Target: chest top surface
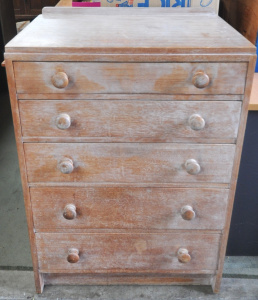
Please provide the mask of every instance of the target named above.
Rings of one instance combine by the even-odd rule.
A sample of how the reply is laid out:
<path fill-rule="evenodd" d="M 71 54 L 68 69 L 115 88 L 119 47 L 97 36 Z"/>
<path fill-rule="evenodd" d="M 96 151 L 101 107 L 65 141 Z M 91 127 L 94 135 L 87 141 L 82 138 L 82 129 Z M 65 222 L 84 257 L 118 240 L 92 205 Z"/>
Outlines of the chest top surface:
<path fill-rule="evenodd" d="M 174 54 L 187 53 L 192 54 L 205 53 L 209 54 L 216 53 L 255 53 L 255 47 L 229 25 L 210 10 L 202 10 L 190 8 L 177 9 L 165 8 L 78 8 L 45 8 L 42 15 L 38 16 L 33 22 L 6 45 L 6 53 L 55 53 L 59 52 L 66 53 L 117 53 L 124 54 L 129 53 L 138 54 Z"/>

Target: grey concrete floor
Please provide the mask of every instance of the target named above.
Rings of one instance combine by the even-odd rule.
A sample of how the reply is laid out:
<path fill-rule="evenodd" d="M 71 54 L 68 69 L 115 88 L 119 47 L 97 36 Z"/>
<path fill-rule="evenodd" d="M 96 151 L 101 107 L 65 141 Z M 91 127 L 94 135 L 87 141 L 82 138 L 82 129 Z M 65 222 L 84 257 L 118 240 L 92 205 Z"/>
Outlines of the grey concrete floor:
<path fill-rule="evenodd" d="M 0 95 L 1 110 L 0 114 L 0 220 L 0 299 L 81 299 L 122 300 L 151 299 L 149 300 L 185 299 L 258 299 L 258 257 L 227 257 L 225 265 L 221 291 L 220 295 L 213 295 L 210 287 L 186 286 L 76 286 L 72 287 L 64 286 L 46 286 L 42 295 L 36 295 L 35 292 L 29 243 L 23 199 L 14 134 L 10 109 L 8 93 Z"/>
<path fill-rule="evenodd" d="M 207 300 L 211 299 L 230 300 L 228 299 L 238 300 L 242 299 L 249 300 L 253 300 L 258 299 L 258 279 L 228 278 L 223 278 L 220 294 L 213 294 L 211 288 L 208 286 L 46 286 L 43 293 L 40 295 L 36 295 L 34 290 L 33 273 L 30 271 L 0 271 L 0 281 L 3 285 L 0 285 L 0 299 L 32 299 L 36 300 L 51 299 L 77 299 L 122 300 L 141 300 L 145 299 L 152 300 L 189 299 Z"/>

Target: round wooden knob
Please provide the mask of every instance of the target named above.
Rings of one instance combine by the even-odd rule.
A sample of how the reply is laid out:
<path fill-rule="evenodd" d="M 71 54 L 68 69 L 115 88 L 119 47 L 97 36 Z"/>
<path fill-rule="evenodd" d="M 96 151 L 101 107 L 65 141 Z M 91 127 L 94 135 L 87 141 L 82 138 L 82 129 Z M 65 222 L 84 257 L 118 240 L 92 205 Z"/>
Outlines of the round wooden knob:
<path fill-rule="evenodd" d="M 76 212 L 76 208 L 75 205 L 71 204 L 69 204 L 65 206 L 63 214 L 64 218 L 68 220 L 72 220 L 76 218 L 77 214 Z"/>
<path fill-rule="evenodd" d="M 68 250 L 67 262 L 68 261 L 70 263 L 77 263 L 79 260 L 79 250 L 74 248 L 72 248 Z"/>
<path fill-rule="evenodd" d="M 184 220 L 193 220 L 195 217 L 195 213 L 192 207 L 188 205 L 184 206 L 181 209 L 181 215 Z"/>
<path fill-rule="evenodd" d="M 68 86 L 69 82 L 69 80 L 67 74 L 63 72 L 57 72 L 56 74 L 52 76 L 52 81 L 53 85 L 57 88 L 62 89 Z"/>
<path fill-rule="evenodd" d="M 198 175 L 196 174 L 200 173 L 201 168 L 197 161 L 194 159 L 188 159 L 185 163 L 185 167 L 187 172 L 191 175 Z"/>
<path fill-rule="evenodd" d="M 71 159 L 67 158 L 65 158 L 65 159 L 61 161 L 58 165 L 58 169 L 64 174 L 70 174 L 74 169 L 73 161 Z"/>
<path fill-rule="evenodd" d="M 56 124 L 57 128 L 62 129 L 60 130 L 68 129 L 71 125 L 71 119 L 69 115 L 65 113 L 61 113 L 63 114 L 58 115 L 56 119 Z"/>
<path fill-rule="evenodd" d="M 191 115 L 188 121 L 191 128 L 194 130 L 199 131 L 197 130 L 202 130 L 205 126 L 205 120 L 198 114 L 194 114 L 192 115 Z"/>
<path fill-rule="evenodd" d="M 184 248 L 180 248 L 177 253 L 178 261 L 182 263 L 187 263 L 191 261 L 191 257 L 188 252 L 188 250 Z"/>
<path fill-rule="evenodd" d="M 202 71 L 198 71 L 194 74 L 193 79 L 193 83 L 195 87 L 200 89 L 204 88 L 208 86 L 210 82 L 210 78 L 209 77 L 205 72 Z"/>

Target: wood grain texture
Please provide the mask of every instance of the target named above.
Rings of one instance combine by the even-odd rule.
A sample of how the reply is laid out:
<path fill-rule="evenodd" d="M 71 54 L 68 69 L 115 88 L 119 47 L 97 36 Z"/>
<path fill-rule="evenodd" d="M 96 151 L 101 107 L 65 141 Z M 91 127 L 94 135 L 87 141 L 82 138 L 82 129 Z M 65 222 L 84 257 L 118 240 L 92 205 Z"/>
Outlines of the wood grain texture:
<path fill-rule="evenodd" d="M 32 20 L 37 16 L 41 14 L 42 12 L 43 7 L 48 6 L 54 6 L 57 4 L 58 0 L 12 0 L 8 2 L 13 2 L 14 4 L 14 9 L 15 13 L 16 21 L 22 20 Z M 69 1 L 72 3 L 72 0 Z"/>
<path fill-rule="evenodd" d="M 71 143 L 75 142 L 82 143 L 110 143 L 117 142 L 121 143 L 128 142 L 128 140 L 124 138 L 118 138 L 120 139 L 109 137 L 82 137 L 78 138 L 72 137 L 64 137 L 66 138 L 60 137 L 22 137 L 22 141 L 25 143 L 33 143 L 37 142 L 42 143 Z M 199 138 L 191 139 L 181 138 L 174 142 L 177 143 L 185 142 L 189 143 L 206 144 L 209 142 L 209 144 L 234 144 L 236 143 L 236 139 L 219 139 L 221 138 L 207 140 L 206 138 Z M 143 141 L 144 140 L 140 141 L 136 142 L 142 143 Z M 149 142 L 148 140 L 145 141 Z"/>
<path fill-rule="evenodd" d="M 183 52 L 174 54 L 165 53 L 149 54 L 140 54 L 128 52 L 129 53 L 118 53 L 115 55 L 111 53 L 85 53 L 71 53 L 67 54 L 62 52 L 63 53 L 48 53 L 48 56 L 44 53 L 27 53 L 23 51 L 15 53 L 11 53 L 5 52 L 5 57 L 15 61 L 40 62 L 45 62 L 90 62 L 88 61 L 97 62 L 153 62 L 174 62 L 220 62 L 243 62 L 247 63 L 250 56 L 250 52 L 256 53 L 255 47 L 252 45 L 253 49 L 249 49 L 249 53 L 223 53 L 204 53 L 200 55 L 200 53 L 194 53 L 185 55 Z"/>
<path fill-rule="evenodd" d="M 82 188 L 91 187 L 125 187 L 127 188 L 132 186 L 132 184 L 130 183 L 123 183 L 111 182 L 99 183 L 77 182 L 37 182 L 35 183 L 28 183 L 29 187 L 84 187 Z M 178 183 L 174 182 L 170 183 L 154 183 L 156 182 L 148 183 L 140 183 L 138 182 L 133 184 L 133 187 L 148 188 L 152 187 L 159 188 L 207 188 L 207 183 L 203 182 L 184 182 Z M 230 183 L 209 183 L 209 188 L 212 188 L 227 189 L 230 187 Z"/>
<path fill-rule="evenodd" d="M 30 246 L 33 266 L 36 291 L 38 293 L 42 293 L 44 286 L 44 281 L 43 276 L 39 273 L 38 266 L 38 256 L 37 249 L 35 241 L 35 234 L 33 230 L 33 219 L 31 207 L 31 203 L 26 173 L 27 172 L 26 168 L 24 150 L 22 142 L 22 137 L 20 123 L 20 119 L 17 99 L 16 94 L 15 82 L 13 68 L 13 62 L 7 58 L 5 62 L 6 66 L 6 73 L 7 75 L 9 92 L 11 105 L 13 121 L 18 155 L 20 172 L 21 176 L 21 180 L 23 191 L 24 201 L 27 220 L 28 227 L 29 231 Z"/>
<path fill-rule="evenodd" d="M 132 187 L 124 188 L 108 188 L 98 187 L 92 188 L 54 187 L 47 188 L 30 188 L 34 218 L 34 225 L 37 232 L 43 229 L 65 229 L 68 231 L 71 229 L 82 229 L 91 228 L 102 229 L 106 228 L 127 229 L 202 229 L 220 230 L 224 228 L 225 216 L 225 207 L 227 206 L 228 190 L 210 189 L 179 189 L 157 188 L 136 188 Z M 195 217 L 192 221 L 184 220 L 181 214 L 181 209 L 187 205 L 191 205 L 195 213 Z M 71 212 L 72 220 L 65 219 L 63 215 L 65 209 L 68 204 L 72 204 L 76 209 L 76 217 Z"/>
<path fill-rule="evenodd" d="M 235 151 L 235 145 L 205 145 L 183 144 L 154 144 L 150 143 L 144 144 L 139 143 L 123 144 L 93 144 L 73 143 L 67 144 L 63 143 L 41 144 L 24 144 L 27 166 L 28 182 L 118 182 L 137 183 L 141 182 L 145 183 L 190 182 L 207 182 L 226 183 L 230 182 L 232 168 L 233 164 L 232 162 Z M 198 175 L 189 175 L 185 168 L 185 161 L 193 158 L 200 164 L 201 170 Z M 73 161 L 74 171 L 70 174 L 64 174 L 59 171 L 57 166 L 64 158 L 69 158 Z"/>
<path fill-rule="evenodd" d="M 66 233 L 73 234 L 100 234 L 98 233 L 105 234 L 118 234 L 131 233 L 140 234 L 144 232 L 145 233 L 155 233 L 160 234 L 161 232 L 166 233 L 171 233 L 171 229 L 161 229 L 163 230 L 157 229 L 147 229 L 143 231 L 143 229 L 129 229 L 131 230 L 123 229 L 89 229 L 91 228 L 85 229 L 79 229 L 81 230 L 75 229 L 70 229 L 68 232 L 67 229 L 60 229 L 56 230 L 56 229 L 49 228 L 47 229 L 43 229 L 39 231 L 35 231 L 35 233 L 61 233 L 68 234 Z M 202 230 L 195 229 L 197 230 L 194 230 L 196 234 L 202 235 L 203 234 L 216 234 L 221 235 L 221 230 L 208 230 L 200 229 Z M 191 273 L 190 269 L 188 273 Z"/>
<path fill-rule="evenodd" d="M 214 17 L 216 14 L 213 9 L 208 8 L 200 9 L 196 7 L 186 8 L 183 9 L 178 6 L 177 11 L 169 9 L 170 8 L 165 9 L 162 7 L 148 7 L 148 9 L 144 8 L 138 8 L 134 7 L 129 13 L 127 9 L 120 7 L 119 9 L 120 15 L 125 16 L 123 15 L 146 16 L 159 16 L 163 15 L 180 16 L 189 16 L 193 15 L 202 16 L 210 16 Z M 95 15 L 93 16 L 100 15 L 111 16 L 118 15 L 117 8 L 113 7 L 91 8 L 79 7 L 75 7 L 71 9 L 63 7 L 63 8 L 54 9 L 50 7 L 45 7 L 42 13 L 45 18 L 55 18 L 62 19 L 65 17 L 71 18 L 75 18 L 84 15 Z"/>
<path fill-rule="evenodd" d="M 201 138 L 205 144 L 218 139 L 221 141 L 232 139 L 232 141 L 237 138 L 238 127 L 241 109 L 241 102 L 212 102 L 214 101 L 194 102 L 142 101 L 81 101 L 77 100 L 65 101 L 20 101 L 19 104 L 23 137 L 53 137 L 63 137 L 63 141 L 68 137 L 76 139 L 81 137 L 95 139 L 100 138 L 109 139 L 110 141 L 145 142 L 195 142 Z M 199 114 L 205 121 L 205 125 L 203 129 L 198 131 L 191 128 L 190 117 L 194 114 Z M 66 129 L 60 130 L 57 122 L 64 114 L 69 121 Z"/>
<path fill-rule="evenodd" d="M 79 100 L 128 100 L 133 101 L 137 100 L 148 101 L 242 101 L 244 96 L 240 95 L 171 95 L 173 94 L 167 95 L 145 94 L 68 94 L 70 93 L 60 94 L 55 93 L 51 94 L 17 94 L 18 100 Z"/>
<path fill-rule="evenodd" d="M 255 44 L 257 39 L 258 19 L 258 4 L 257 0 L 220 0 L 221 4 L 220 14 L 222 18 L 226 21 L 248 39 L 251 43 Z"/>
<path fill-rule="evenodd" d="M 56 7 L 72 7 L 72 0 L 60 0 L 56 5 Z"/>
<path fill-rule="evenodd" d="M 193 230 L 191 233 L 187 232 L 162 233 L 120 234 L 62 234 L 40 233 L 36 234 L 37 243 L 39 251 L 39 262 L 41 273 L 71 271 L 74 273 L 100 273 L 104 271 L 110 273 L 135 271 L 136 272 L 158 272 L 176 270 L 214 270 L 217 266 L 217 251 L 220 239 L 220 235 L 214 234 L 195 234 Z M 184 264 L 179 262 L 177 256 L 177 250 L 183 246 L 188 249 L 192 257 L 191 263 Z M 72 247 L 79 249 L 79 254 L 80 258 L 78 263 L 70 264 L 67 260 L 67 250 Z"/>
<path fill-rule="evenodd" d="M 57 63 L 47 62 L 15 62 L 14 65 L 17 92 L 20 93 L 92 93 L 127 93 L 131 94 L 142 93 L 169 94 L 240 94 L 244 93 L 245 78 L 247 66 L 246 63 L 91 63 L 93 62 L 83 63 L 69 62 L 65 63 L 61 62 Z M 192 81 L 197 71 L 203 71 L 210 77 L 210 83 L 207 87 L 202 89 L 195 87 Z M 69 83 L 66 88 L 60 89 L 55 87 L 52 82 L 52 77 L 59 72 L 66 73 L 69 79 Z"/>
<path fill-rule="evenodd" d="M 251 109 L 251 111 L 253 110 L 257 111 L 258 109 L 258 73 L 255 73 L 254 75 L 252 87 L 251 93 L 250 100 L 248 108 L 249 112 Z"/>
<path fill-rule="evenodd" d="M 185 274 L 187 273 L 174 275 L 172 274 L 143 274 L 125 274 L 121 273 L 117 274 L 63 274 L 45 273 L 43 274 L 46 285 L 112 285 L 146 285 L 183 285 L 187 284 L 196 285 L 210 285 L 212 275 L 208 274 L 194 274 L 195 272 L 193 270 L 193 274 Z"/>
<path fill-rule="evenodd" d="M 85 284 L 135 283 L 142 284 L 212 284 L 215 292 L 219 290 L 242 146 L 254 65 L 255 47 L 215 15 L 207 11 L 198 13 L 196 9 L 119 9 L 83 9 L 48 9 L 5 47 L 12 105 L 31 244 L 37 291 L 42 292 L 44 283 Z M 73 25 L 79 21 L 84 31 Z M 56 76 L 60 71 L 68 75 Z"/>
<path fill-rule="evenodd" d="M 240 35 L 225 22 L 217 17 L 214 13 L 204 13 L 204 11 L 198 13 L 198 9 L 189 9 L 185 8 L 174 10 L 170 8 L 135 8 L 131 11 L 126 8 L 119 8 L 119 14 L 116 8 L 82 8 L 78 9 L 66 8 L 55 8 L 43 10 L 43 15 L 36 18 L 30 27 L 20 34 L 11 42 L 6 45 L 6 52 L 48 53 L 94 53 L 158 53 L 200 53 L 246 53 L 255 52 L 254 46 Z M 80 18 L 80 27 L 88 30 L 79 30 L 73 23 Z M 52 30 L 57 27 L 59 30 Z M 174 30 L 177 28 L 181 30 Z"/>

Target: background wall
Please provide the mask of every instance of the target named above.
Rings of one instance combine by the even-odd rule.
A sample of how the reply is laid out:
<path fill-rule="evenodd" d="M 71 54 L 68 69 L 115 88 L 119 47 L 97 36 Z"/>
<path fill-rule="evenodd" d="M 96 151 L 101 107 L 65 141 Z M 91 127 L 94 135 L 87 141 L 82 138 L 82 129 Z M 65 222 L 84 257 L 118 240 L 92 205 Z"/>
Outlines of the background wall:
<path fill-rule="evenodd" d="M 250 41 L 255 45 L 257 35 L 258 23 L 258 0 L 220 0 L 220 8 L 219 15 L 226 21 L 243 35 Z"/>
<path fill-rule="evenodd" d="M 241 161 L 238 181 L 234 206 L 227 249 L 227 255 L 245 255 L 258 256 L 258 111 L 249 111 L 247 125 L 244 144 Z"/>

